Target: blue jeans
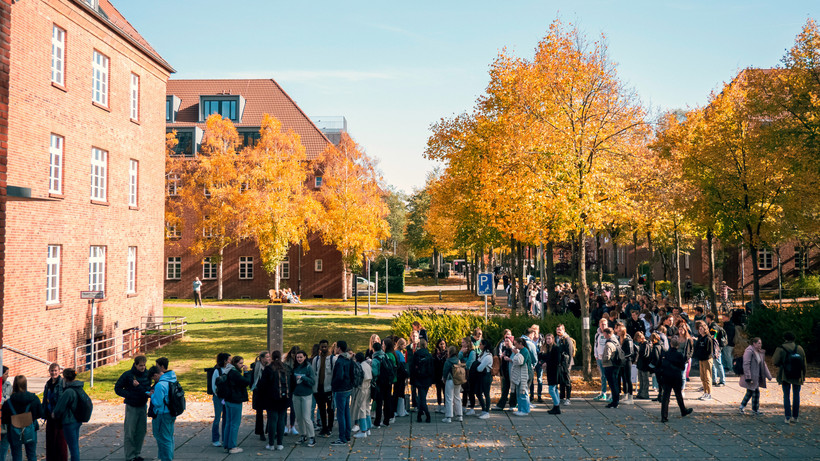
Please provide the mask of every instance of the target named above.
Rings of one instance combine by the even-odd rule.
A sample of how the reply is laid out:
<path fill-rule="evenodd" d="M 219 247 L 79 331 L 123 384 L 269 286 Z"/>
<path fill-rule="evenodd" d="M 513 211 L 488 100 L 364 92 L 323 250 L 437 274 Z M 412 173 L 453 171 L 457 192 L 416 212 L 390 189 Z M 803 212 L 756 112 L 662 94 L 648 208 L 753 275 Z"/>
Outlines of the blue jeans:
<path fill-rule="evenodd" d="M 153 435 L 156 441 L 157 445 L 158 458 L 162 461 L 173 461 L 175 444 L 174 441 L 174 428 L 175 418 L 167 413 L 161 413 L 152 419 L 152 425 Z"/>
<path fill-rule="evenodd" d="M 518 411 L 525 413 L 530 413 L 530 403 L 528 395 L 528 387 L 526 381 L 524 381 L 517 385 L 517 399 Z"/>
<path fill-rule="evenodd" d="M 351 423 L 350 400 L 351 391 L 344 391 L 342 392 L 334 392 L 333 395 L 339 429 L 339 439 L 343 442 L 349 442 L 351 439 L 351 433 L 352 427 Z"/>
<path fill-rule="evenodd" d="M 27 461 L 37 461 L 36 449 L 37 445 L 37 436 L 36 432 L 31 427 L 29 431 L 33 438 L 33 440 L 23 445 L 18 437 L 20 435 L 18 431 L 15 437 L 3 436 L 0 442 L 0 461 L 5 461 L 6 455 L 10 447 L 11 453 L 12 461 L 22 461 L 22 457 L 23 448 L 25 448 Z"/>
<path fill-rule="evenodd" d="M 599 370 L 601 378 L 601 394 L 606 394 L 607 388 L 607 380 L 602 363 L 602 360 L 598 359 L 596 359 L 596 360 Z"/>
<path fill-rule="evenodd" d="M 725 373 L 722 362 L 722 353 L 718 357 L 713 360 L 712 372 L 713 374 L 713 383 L 725 383 Z"/>
<path fill-rule="evenodd" d="M 222 399 L 213 394 L 214 416 L 214 420 L 212 426 L 212 442 L 220 442 L 220 421 L 221 423 L 221 432 L 223 435 L 223 446 L 224 444 L 224 437 L 225 427 L 227 419 L 225 413 L 225 408 L 222 402 Z"/>
<path fill-rule="evenodd" d="M 73 423 L 69 424 L 63 424 L 63 430 L 64 436 L 70 456 L 71 461 L 80 461 L 79 444 L 79 435 L 81 423 Z"/>
<path fill-rule="evenodd" d="M 558 390 L 558 386 L 556 385 L 548 385 L 548 390 L 554 406 L 559 406 L 560 402 Z"/>
<path fill-rule="evenodd" d="M 789 418 L 793 417 L 797 419 L 799 415 L 800 397 L 800 393 L 801 385 L 793 385 L 786 382 L 782 383 L 784 408 L 785 412 L 785 418 Z M 790 392 L 793 387 L 793 401 L 790 403 Z"/>
<path fill-rule="evenodd" d="M 224 402 L 225 412 L 225 417 L 226 421 L 223 436 L 224 441 L 223 445 L 225 449 L 231 449 L 237 446 L 238 431 L 240 426 L 242 413 L 242 404 L 240 403 Z"/>

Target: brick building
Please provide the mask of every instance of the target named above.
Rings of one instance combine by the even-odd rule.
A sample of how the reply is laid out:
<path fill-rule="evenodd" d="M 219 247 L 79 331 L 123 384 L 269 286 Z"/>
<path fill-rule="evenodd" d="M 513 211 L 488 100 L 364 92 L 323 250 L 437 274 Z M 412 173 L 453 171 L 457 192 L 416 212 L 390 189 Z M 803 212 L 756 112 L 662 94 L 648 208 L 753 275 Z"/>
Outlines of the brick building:
<path fill-rule="evenodd" d="M 170 80 L 167 87 L 166 118 L 168 132 L 177 131 L 177 155 L 195 157 L 199 149 L 208 115 L 217 112 L 234 123 L 244 146 L 252 145 L 258 138 L 263 115 L 268 114 L 278 119 L 286 130 L 293 130 L 300 136 L 308 160 L 314 160 L 331 142 L 273 79 L 242 80 Z M 304 298 L 342 297 L 343 269 L 340 252 L 332 247 L 323 245 L 318 234 L 311 234 L 307 245 L 293 245 L 288 252 L 287 259 L 280 267 L 280 287 L 290 287 Z M 182 230 L 170 229 L 165 251 L 165 296 L 171 298 L 191 298 L 193 278 L 198 277 L 203 281 L 202 298 L 217 298 L 216 264 L 211 264 L 207 255 L 197 256 L 188 251 L 194 238 L 190 226 L 182 226 Z M 223 259 L 223 298 L 266 298 L 270 289 L 274 287 L 274 279 L 263 268 L 259 252 L 252 240 L 225 248 Z M 321 176 L 311 176 L 305 186 L 313 189 L 321 187 Z M 174 178 L 168 178 L 169 200 L 173 200 Z"/>
<path fill-rule="evenodd" d="M 80 291 L 104 291 L 105 299 L 99 300 L 95 325 L 98 339 L 108 339 L 119 349 L 123 333 L 140 327 L 142 317 L 162 314 L 164 199 L 164 122 L 161 118 L 168 76 L 174 71 L 107 0 L 25 0 L 10 5 L 10 28 L 4 18 L 2 32 L 10 34 L 10 60 L 3 63 L 4 70 L 10 63 L 8 107 L 7 172 L 9 195 L 6 205 L 3 310 L 4 361 L 14 373 L 45 374 L 45 366 L 27 355 L 73 367 L 76 350 L 82 361 L 91 333 L 89 302 L 80 298 Z M 6 148 L 6 137 L 0 132 L 0 148 Z"/>

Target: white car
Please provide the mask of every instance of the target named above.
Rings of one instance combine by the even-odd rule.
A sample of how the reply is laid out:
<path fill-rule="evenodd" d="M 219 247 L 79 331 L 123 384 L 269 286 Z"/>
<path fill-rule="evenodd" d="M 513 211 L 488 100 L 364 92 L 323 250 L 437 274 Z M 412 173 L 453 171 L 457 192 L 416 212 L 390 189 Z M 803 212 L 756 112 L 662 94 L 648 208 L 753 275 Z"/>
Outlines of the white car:
<path fill-rule="evenodd" d="M 361 277 L 357 277 L 356 286 L 357 292 L 360 293 L 364 292 L 365 293 L 371 292 L 371 293 L 375 291 L 375 285 L 373 282 L 369 282 L 366 278 Z"/>

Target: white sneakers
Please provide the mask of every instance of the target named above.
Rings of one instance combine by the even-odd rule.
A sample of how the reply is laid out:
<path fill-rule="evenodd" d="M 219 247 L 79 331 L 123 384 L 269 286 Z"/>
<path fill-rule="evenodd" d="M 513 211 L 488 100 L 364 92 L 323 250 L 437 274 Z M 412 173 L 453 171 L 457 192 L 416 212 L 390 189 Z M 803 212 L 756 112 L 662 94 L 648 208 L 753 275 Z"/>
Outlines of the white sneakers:
<path fill-rule="evenodd" d="M 745 414 L 745 406 L 741 405 L 739 408 L 739 412 L 741 415 Z"/>
<path fill-rule="evenodd" d="M 628 404 L 632 404 L 634 403 L 633 399 L 633 395 L 628 395 L 627 398 L 624 403 Z"/>
<path fill-rule="evenodd" d="M 217 442 L 212 442 L 212 446 L 217 447 L 221 447 L 222 445 L 223 444 L 219 441 L 215 441 Z"/>
<path fill-rule="evenodd" d="M 706 401 L 707 400 L 712 400 L 712 398 L 711 394 L 704 393 L 703 395 L 698 398 L 698 400 Z"/>
<path fill-rule="evenodd" d="M 241 453 L 245 450 L 239 447 L 235 447 L 229 450 L 230 455 L 231 454 L 236 454 Z"/>
<path fill-rule="evenodd" d="M 351 429 L 352 432 L 356 432 L 360 431 L 360 426 L 358 425 L 354 425 Z"/>
<path fill-rule="evenodd" d="M 359 432 L 355 434 L 352 436 L 355 438 L 366 438 L 368 434 L 365 432 Z"/>
<path fill-rule="evenodd" d="M 528 416 L 529 413 L 527 413 L 519 411 L 515 411 L 513 414 L 516 416 Z"/>
<path fill-rule="evenodd" d="M 442 422 L 445 423 L 451 423 L 452 421 L 452 419 L 448 417 L 446 417 L 442 419 Z"/>
<path fill-rule="evenodd" d="M 469 416 L 475 415 L 475 413 L 474 409 L 468 409 L 464 414 L 464 415 Z"/>
<path fill-rule="evenodd" d="M 490 414 L 487 412 L 483 412 L 477 417 L 480 419 L 488 419 L 490 418 Z"/>
<path fill-rule="evenodd" d="M 789 418 L 785 418 L 785 419 L 784 423 L 788 425 L 791 424 L 791 419 Z"/>
<path fill-rule="evenodd" d="M 566 399 L 562 401 L 561 400 L 561 405 L 564 405 L 569 406 L 571 404 L 570 399 Z"/>

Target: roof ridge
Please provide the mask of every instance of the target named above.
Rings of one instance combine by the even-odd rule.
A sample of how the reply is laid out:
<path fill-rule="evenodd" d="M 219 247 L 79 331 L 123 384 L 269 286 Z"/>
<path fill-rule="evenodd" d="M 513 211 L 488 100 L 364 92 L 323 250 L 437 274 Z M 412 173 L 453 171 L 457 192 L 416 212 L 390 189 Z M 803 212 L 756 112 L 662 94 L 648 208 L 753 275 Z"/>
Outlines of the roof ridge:
<path fill-rule="evenodd" d="M 305 118 L 314 129 L 331 145 L 334 145 L 321 130 L 317 127 L 313 121 L 290 96 L 278 83 L 275 79 L 271 78 L 270 77 L 270 81 L 274 83 L 282 92 L 293 104 L 296 108 Z"/>

